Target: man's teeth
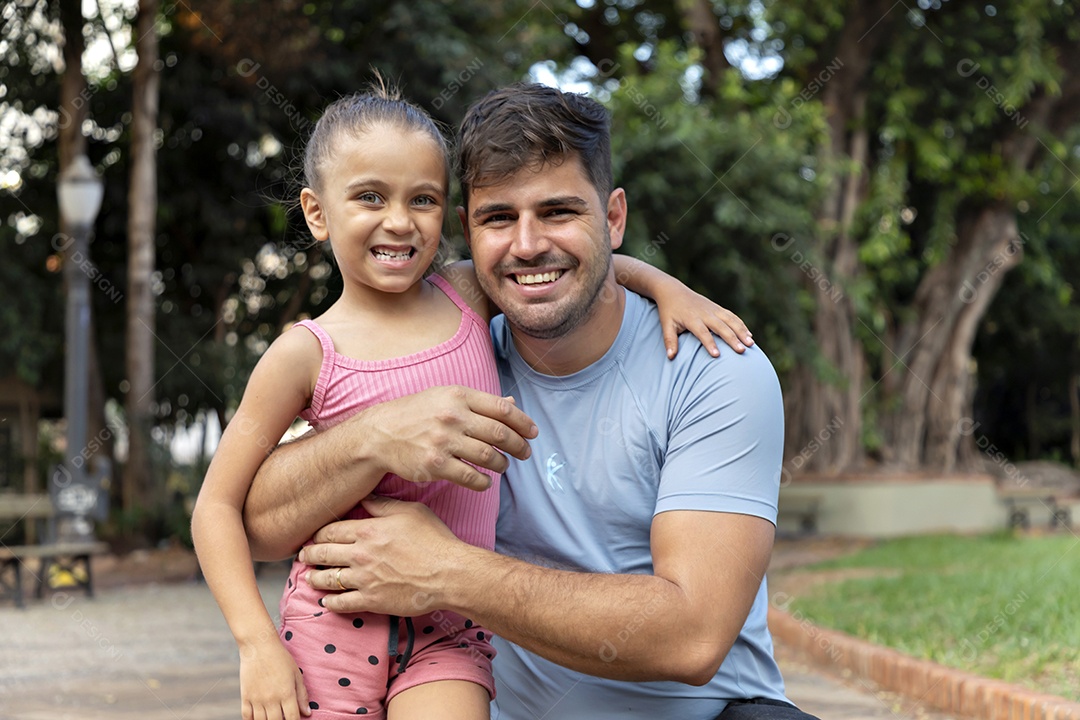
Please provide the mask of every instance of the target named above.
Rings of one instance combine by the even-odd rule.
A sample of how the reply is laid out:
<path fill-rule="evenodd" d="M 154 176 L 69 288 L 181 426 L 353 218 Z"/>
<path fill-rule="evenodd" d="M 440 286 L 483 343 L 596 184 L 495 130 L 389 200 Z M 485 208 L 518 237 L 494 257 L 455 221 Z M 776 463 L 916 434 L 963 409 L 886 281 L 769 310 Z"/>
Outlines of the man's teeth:
<path fill-rule="evenodd" d="M 391 252 L 377 249 L 372 251 L 378 259 L 394 261 L 397 260 L 408 260 L 411 256 L 411 250 L 407 250 L 402 252 Z"/>
<path fill-rule="evenodd" d="M 561 276 L 562 271 L 554 271 L 540 274 L 516 274 L 518 284 L 527 285 L 548 282 L 553 282 Z"/>

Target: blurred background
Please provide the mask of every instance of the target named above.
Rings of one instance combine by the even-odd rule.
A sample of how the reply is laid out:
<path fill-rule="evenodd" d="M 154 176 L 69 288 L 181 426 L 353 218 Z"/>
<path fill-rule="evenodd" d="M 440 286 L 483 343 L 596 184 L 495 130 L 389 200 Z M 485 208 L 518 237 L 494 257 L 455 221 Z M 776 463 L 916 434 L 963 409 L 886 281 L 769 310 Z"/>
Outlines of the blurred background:
<path fill-rule="evenodd" d="M 253 364 L 283 328 L 328 308 L 341 288 L 334 266 L 313 244 L 296 210 L 299 152 L 323 106 L 382 74 L 453 131 L 469 103 L 497 86 L 528 79 L 594 95 L 612 110 L 616 181 L 627 190 L 631 219 L 623 251 L 658 265 L 742 316 L 780 372 L 787 407 L 784 487 L 806 478 L 943 477 L 975 472 L 1025 485 L 1025 461 L 1066 472 L 1080 464 L 1080 209 L 1080 15 L 1062 0 L 968 1 L 609 0 L 476 1 L 14 0 L 0 10 L 0 393 L 0 492 L 41 493 L 58 463 L 93 475 L 108 498 L 95 532 L 118 550 L 189 541 L 188 514 L 218 436 L 234 410 Z M 103 202 L 90 227 L 60 217 L 56 186 L 83 153 L 104 185 Z M 85 352 L 74 356 L 66 319 L 74 311 L 88 326 Z M 74 382 L 85 384 L 85 403 L 64 399 Z M 75 412 L 86 426 L 73 442 L 69 419 Z M 89 285 L 88 299 L 79 301 L 72 284 Z"/>

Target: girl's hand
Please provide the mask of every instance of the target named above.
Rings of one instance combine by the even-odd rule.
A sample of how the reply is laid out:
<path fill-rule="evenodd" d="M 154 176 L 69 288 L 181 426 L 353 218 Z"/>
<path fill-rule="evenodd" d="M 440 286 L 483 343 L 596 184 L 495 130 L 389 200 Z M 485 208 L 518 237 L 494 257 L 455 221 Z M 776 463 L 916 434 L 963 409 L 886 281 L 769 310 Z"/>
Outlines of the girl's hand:
<path fill-rule="evenodd" d="M 678 350 L 678 334 L 688 330 L 694 334 L 713 358 L 720 354 L 713 334 L 720 336 L 737 353 L 745 352 L 746 346 L 754 345 L 752 335 L 745 324 L 737 315 L 687 287 L 679 281 L 664 284 L 655 294 L 668 359 L 674 358 Z"/>
<path fill-rule="evenodd" d="M 312 715 L 302 675 L 294 660 L 276 636 L 241 647 L 241 707 L 243 720 L 297 720 Z"/>

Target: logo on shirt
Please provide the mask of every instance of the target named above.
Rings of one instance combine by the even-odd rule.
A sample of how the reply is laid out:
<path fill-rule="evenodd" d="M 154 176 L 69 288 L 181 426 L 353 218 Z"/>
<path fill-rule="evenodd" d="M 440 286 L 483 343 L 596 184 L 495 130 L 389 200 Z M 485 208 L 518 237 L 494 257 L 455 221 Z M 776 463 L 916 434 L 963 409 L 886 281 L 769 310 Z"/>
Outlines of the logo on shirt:
<path fill-rule="evenodd" d="M 546 460 L 546 480 L 551 489 L 560 493 L 564 493 L 565 491 L 558 477 L 558 473 L 566 464 L 558 461 L 558 453 L 554 453 Z"/>

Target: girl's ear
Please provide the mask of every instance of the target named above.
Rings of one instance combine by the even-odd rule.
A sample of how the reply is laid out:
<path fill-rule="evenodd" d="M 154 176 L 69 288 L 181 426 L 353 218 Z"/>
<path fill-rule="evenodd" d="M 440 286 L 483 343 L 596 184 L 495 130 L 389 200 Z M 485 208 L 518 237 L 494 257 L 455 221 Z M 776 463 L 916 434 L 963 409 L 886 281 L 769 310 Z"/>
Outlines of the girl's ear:
<path fill-rule="evenodd" d="M 300 201 L 307 226 L 315 239 L 321 242 L 329 240 L 329 233 L 326 216 L 322 204 L 313 190 L 305 187 L 301 190 Z"/>

